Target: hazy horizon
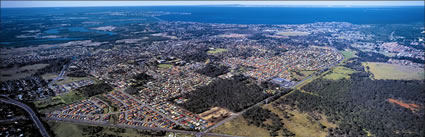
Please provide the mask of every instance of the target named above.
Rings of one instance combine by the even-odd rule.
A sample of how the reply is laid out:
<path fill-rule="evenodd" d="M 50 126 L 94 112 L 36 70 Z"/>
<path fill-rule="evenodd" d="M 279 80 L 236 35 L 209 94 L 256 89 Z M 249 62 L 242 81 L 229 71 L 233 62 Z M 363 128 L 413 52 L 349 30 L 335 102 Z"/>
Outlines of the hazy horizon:
<path fill-rule="evenodd" d="M 105 7 L 138 6 L 227 6 L 231 5 L 242 6 L 258 6 L 287 7 L 301 6 L 324 7 L 356 7 L 379 6 L 424 6 L 423 1 L 1 1 L 1 8 L 20 8 L 43 7 Z"/>

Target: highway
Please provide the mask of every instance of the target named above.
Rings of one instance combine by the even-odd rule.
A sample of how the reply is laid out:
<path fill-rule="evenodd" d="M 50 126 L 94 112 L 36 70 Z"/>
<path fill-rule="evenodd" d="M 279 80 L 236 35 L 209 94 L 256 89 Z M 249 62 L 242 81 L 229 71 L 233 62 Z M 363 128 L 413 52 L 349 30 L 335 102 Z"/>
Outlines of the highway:
<path fill-rule="evenodd" d="M 0 98 L 0 102 L 11 104 L 15 105 L 23 109 L 29 114 L 30 118 L 35 124 L 39 130 L 42 136 L 45 137 L 50 137 L 47 131 L 35 113 L 30 107 L 22 103 L 15 100 L 11 99 L 7 97 L 9 99 L 6 99 Z"/>

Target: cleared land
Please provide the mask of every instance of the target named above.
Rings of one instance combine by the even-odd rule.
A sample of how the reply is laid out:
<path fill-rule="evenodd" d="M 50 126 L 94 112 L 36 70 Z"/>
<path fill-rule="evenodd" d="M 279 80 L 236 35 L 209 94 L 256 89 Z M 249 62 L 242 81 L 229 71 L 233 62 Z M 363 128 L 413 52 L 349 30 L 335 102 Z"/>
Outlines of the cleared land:
<path fill-rule="evenodd" d="M 21 67 L 16 67 L 8 69 L 4 69 L 0 70 L 0 81 L 4 81 L 13 80 L 24 78 L 32 75 L 36 73 L 37 71 L 38 70 L 43 68 L 49 65 L 50 64 L 36 64 L 32 65 L 28 65 Z"/>
<path fill-rule="evenodd" d="M 88 77 L 69 77 L 67 76 L 62 79 L 63 80 L 56 81 L 56 84 L 61 85 L 71 83 L 77 81 L 89 79 Z"/>
<path fill-rule="evenodd" d="M 277 108 L 272 106 L 271 104 L 268 104 L 263 106 L 263 108 L 268 109 L 279 116 L 284 124 L 284 128 L 285 128 L 293 133 L 298 137 L 325 137 L 328 133 L 326 128 L 322 130 L 321 125 L 323 125 L 327 127 L 327 128 L 332 127 L 336 127 L 336 125 L 327 121 L 325 116 L 320 114 L 322 118 L 321 120 L 315 120 L 310 116 L 308 114 L 299 112 L 295 108 L 294 110 L 290 109 L 286 109 L 282 111 L 277 109 Z M 288 113 L 288 114 L 292 114 L 293 116 L 289 118 L 285 118 L 283 112 L 284 111 Z"/>
<path fill-rule="evenodd" d="M 341 51 L 342 55 L 344 56 L 345 60 L 356 57 L 355 52 L 351 51 Z"/>
<path fill-rule="evenodd" d="M 209 123 L 208 127 L 209 126 L 211 126 L 217 122 L 220 121 L 225 118 L 231 115 L 232 113 L 228 110 L 223 108 L 217 107 L 216 107 L 211 108 L 211 109 L 199 114 L 199 116 L 203 119 L 207 120 Z"/>
<path fill-rule="evenodd" d="M 351 77 L 348 75 L 355 73 L 356 71 L 345 67 L 339 66 L 338 66 L 334 68 L 333 67 L 329 74 L 325 75 L 323 78 L 331 80 L 350 79 L 349 78 Z"/>
<path fill-rule="evenodd" d="M 45 80 L 51 80 L 59 76 L 57 75 L 59 74 L 53 73 L 48 73 L 40 76 Z"/>
<path fill-rule="evenodd" d="M 161 68 L 170 68 L 174 65 L 168 64 L 159 64 L 158 67 Z"/>
<path fill-rule="evenodd" d="M 86 99 L 86 97 L 85 97 L 79 93 L 78 93 L 75 91 L 70 91 L 70 92 L 57 96 L 50 98 L 51 99 L 42 100 L 34 102 L 35 105 L 37 109 L 39 109 L 40 112 L 44 113 L 52 111 L 56 109 L 80 100 Z"/>
<path fill-rule="evenodd" d="M 420 80 L 425 79 L 425 77 L 424 68 L 418 68 L 410 66 L 405 66 L 397 64 L 393 64 L 374 62 L 366 62 L 361 64 L 365 67 L 366 71 L 373 73 L 375 79 L 386 79 L 407 80 Z M 369 69 L 366 68 L 368 67 Z"/>
<path fill-rule="evenodd" d="M 292 74 L 292 78 L 294 78 L 298 80 L 301 80 L 307 77 L 317 71 L 309 71 L 301 70 L 303 71 L 295 72 L 290 73 Z"/>
<path fill-rule="evenodd" d="M 238 116 L 238 117 L 230 121 L 226 122 L 222 125 L 219 126 L 211 131 L 213 133 L 227 134 L 232 135 L 250 137 L 269 137 L 270 135 L 268 130 L 254 126 L 255 125 L 248 125 L 248 121 L 243 118 L 242 116 Z"/>
<path fill-rule="evenodd" d="M 101 136 L 112 136 L 133 137 L 151 137 L 164 136 L 159 134 L 162 134 L 160 133 L 154 133 L 150 134 L 149 132 L 145 132 L 141 130 L 125 128 L 100 127 L 96 126 L 98 128 L 93 128 L 94 126 L 87 125 L 83 124 L 77 124 L 66 122 L 60 122 L 48 121 L 47 123 L 49 124 L 53 132 L 59 137 L 80 137 Z M 183 137 L 190 136 L 192 135 L 179 134 L 175 134 L 179 137 Z"/>
<path fill-rule="evenodd" d="M 248 36 L 245 34 L 240 34 L 232 33 L 230 34 L 225 34 L 219 35 L 219 37 L 232 38 L 242 38 Z"/>
<path fill-rule="evenodd" d="M 227 49 L 222 48 L 219 48 L 215 49 L 207 51 L 208 54 L 217 54 L 228 51 Z"/>
<path fill-rule="evenodd" d="M 311 34 L 308 32 L 301 32 L 294 31 L 290 32 L 280 32 L 277 34 L 284 36 L 305 36 Z"/>
<path fill-rule="evenodd" d="M 409 109 L 413 112 L 418 111 L 420 109 L 419 105 L 411 103 L 409 104 L 410 103 L 406 103 L 402 101 L 390 98 L 387 100 L 387 101 L 391 103 L 393 103 L 405 108 Z"/>

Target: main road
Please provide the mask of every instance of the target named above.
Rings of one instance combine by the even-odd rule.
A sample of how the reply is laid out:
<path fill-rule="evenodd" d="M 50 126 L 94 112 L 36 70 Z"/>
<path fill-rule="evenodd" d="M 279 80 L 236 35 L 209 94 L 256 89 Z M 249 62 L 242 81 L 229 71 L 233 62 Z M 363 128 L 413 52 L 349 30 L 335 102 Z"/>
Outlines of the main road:
<path fill-rule="evenodd" d="M 47 131 L 35 113 L 30 107 L 22 103 L 15 100 L 11 99 L 7 97 L 6 97 L 7 99 L 0 98 L 0 102 L 11 104 L 15 105 L 23 109 L 29 114 L 30 118 L 35 124 L 39 130 L 42 136 L 45 137 L 50 137 Z"/>

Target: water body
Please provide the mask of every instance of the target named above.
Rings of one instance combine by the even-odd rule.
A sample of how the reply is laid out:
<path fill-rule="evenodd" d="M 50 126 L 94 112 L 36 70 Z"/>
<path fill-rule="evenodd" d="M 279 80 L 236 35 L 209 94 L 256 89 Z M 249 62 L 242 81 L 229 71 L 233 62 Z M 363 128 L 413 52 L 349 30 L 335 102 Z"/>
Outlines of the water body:
<path fill-rule="evenodd" d="M 355 24 L 399 24 L 420 23 L 424 23 L 424 6 L 388 7 L 249 7 L 227 6 L 141 6 L 139 7 L 83 7 L 61 8 L 2 8 L 2 17 L 11 16 L 23 16 L 44 15 L 48 14 L 53 15 L 58 15 L 79 14 L 99 12 L 130 12 L 153 11 L 175 12 L 190 13 L 189 15 L 176 14 L 160 16 L 158 18 L 167 21 L 184 21 L 210 23 L 248 24 L 301 24 L 319 22 L 349 22 Z M 115 18 L 125 19 L 126 17 L 115 16 Z M 138 17 L 133 17 L 129 16 L 133 19 Z"/>
<path fill-rule="evenodd" d="M 367 7 L 345 8 L 340 8 L 318 7 L 313 8 L 301 7 L 198 7 L 192 6 L 194 7 L 158 7 L 159 10 L 163 10 L 177 12 L 188 12 L 192 14 L 188 15 L 172 15 L 160 16 L 159 19 L 170 21 L 187 21 L 194 22 L 217 23 L 244 24 L 301 24 L 319 22 L 349 22 L 355 24 L 399 24 L 422 23 L 424 22 L 424 7 Z"/>
<path fill-rule="evenodd" d="M 68 38 L 41 39 L 31 40 L 19 40 L 14 36 L 10 36 L 10 32 L 14 33 L 12 29 L 5 31 L 0 31 L 0 45 L 17 45 L 22 46 L 34 44 L 51 43 L 55 41 L 59 42 L 83 39 L 90 39 L 91 33 L 102 34 L 106 36 L 111 36 L 116 35 L 116 32 L 94 30 L 89 28 L 108 26 L 124 26 L 130 24 L 136 24 L 154 21 L 182 21 L 208 23 L 243 24 L 302 24 L 320 22 L 347 22 L 355 24 L 407 24 L 416 23 L 422 25 L 424 24 L 424 6 L 390 7 L 251 7 L 229 6 L 140 6 L 138 7 L 79 7 L 57 8 L 1 8 L 1 26 L 6 25 L 9 29 L 14 27 L 14 22 L 18 23 L 16 27 L 23 27 L 22 22 L 29 22 L 25 19 L 38 19 L 30 22 L 58 24 L 71 24 L 75 27 L 63 27 L 53 28 L 43 31 L 44 35 L 57 35 L 61 36 L 61 32 L 71 32 Z M 142 13 L 152 11 L 176 13 L 190 13 L 188 14 L 175 14 L 156 16 L 145 15 Z M 98 25 L 83 25 L 84 21 L 89 21 L 102 22 Z M 125 16 L 105 14 L 104 13 L 114 13 L 112 12 L 125 13 Z M 53 20 L 58 18 L 64 20 Z M 94 13 L 102 13 L 104 14 L 92 14 Z M 38 29 L 43 30 L 46 28 L 39 28 Z"/>
<path fill-rule="evenodd" d="M 58 28 L 51 29 L 44 31 L 44 33 L 49 34 L 60 34 L 60 30 L 67 30 L 71 32 L 95 32 L 100 34 L 115 35 L 116 33 L 114 32 L 104 31 L 90 30 L 84 27 L 62 27 Z"/>

